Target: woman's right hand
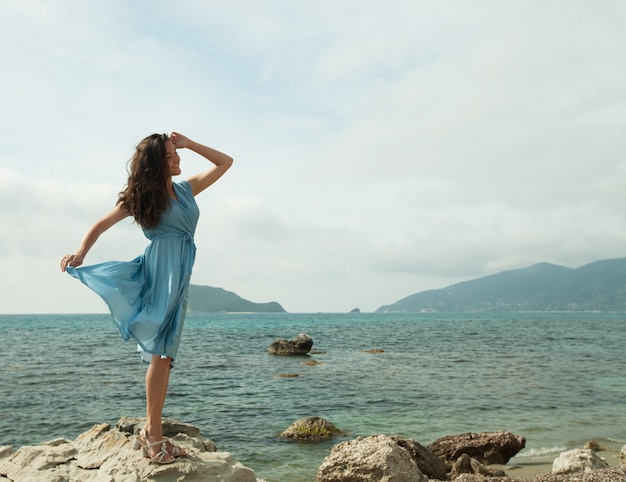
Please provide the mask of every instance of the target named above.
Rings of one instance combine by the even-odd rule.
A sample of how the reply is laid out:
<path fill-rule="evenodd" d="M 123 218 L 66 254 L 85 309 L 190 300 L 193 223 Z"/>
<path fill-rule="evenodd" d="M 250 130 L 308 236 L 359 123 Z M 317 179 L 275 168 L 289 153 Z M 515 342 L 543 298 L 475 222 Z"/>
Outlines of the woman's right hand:
<path fill-rule="evenodd" d="M 68 254 L 63 257 L 60 264 L 62 272 L 65 272 L 67 267 L 70 266 L 77 267 L 83 264 L 83 258 L 76 254 Z"/>
<path fill-rule="evenodd" d="M 188 148 L 190 143 L 191 143 L 191 140 L 185 136 L 179 133 L 175 132 L 171 132 L 170 136 L 169 134 L 169 139 L 173 144 L 176 148 Z"/>

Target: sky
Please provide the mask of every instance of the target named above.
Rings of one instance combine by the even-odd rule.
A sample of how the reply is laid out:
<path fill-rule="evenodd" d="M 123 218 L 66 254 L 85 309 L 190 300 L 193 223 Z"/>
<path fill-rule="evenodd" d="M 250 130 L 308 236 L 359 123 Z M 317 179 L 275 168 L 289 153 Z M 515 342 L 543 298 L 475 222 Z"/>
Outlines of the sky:
<path fill-rule="evenodd" d="M 0 313 L 105 313 L 107 307 L 99 297 L 58 268 L 62 256 L 75 251 L 88 228 L 112 208 L 127 179 L 127 164 L 137 143 L 148 134 L 175 131 L 231 155 L 236 161 L 225 176 L 196 198 L 202 214 L 195 237 L 198 253 L 191 283 L 223 288 L 253 302 L 277 301 L 289 312 L 369 312 L 418 292 L 546 261 L 573 269 L 597 260 L 626 257 L 625 181 L 626 167 L 626 3 L 620 0 L 568 1 L 434 0 L 231 0 L 224 2 L 197 0 L 58 0 L 0 0 L 3 25 L 0 35 L 2 110 L 0 136 Z M 148 244 L 137 225 L 126 219 L 102 235 L 85 260 L 85 264 L 136 258 Z M 207 161 L 188 150 L 181 150 L 182 179 L 206 168 Z"/>

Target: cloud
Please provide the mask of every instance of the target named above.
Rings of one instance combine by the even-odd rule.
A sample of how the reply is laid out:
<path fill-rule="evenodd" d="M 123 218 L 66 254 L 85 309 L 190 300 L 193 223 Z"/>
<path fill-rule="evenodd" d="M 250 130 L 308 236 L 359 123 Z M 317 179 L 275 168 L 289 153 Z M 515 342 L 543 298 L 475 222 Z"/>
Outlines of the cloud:
<path fill-rule="evenodd" d="M 3 203 L 1 249 L 2 287 L 9 295 L 3 310 L 65 311 L 71 298 L 73 311 L 105 309 L 81 284 L 56 272 L 61 255 L 77 246 L 86 229 L 110 208 L 126 180 L 125 163 L 139 139 L 152 132 L 179 131 L 236 157 L 230 172 L 198 200 L 202 215 L 196 238 L 199 254 L 193 282 L 224 287 L 256 302 L 276 300 L 292 311 L 372 310 L 420 290 L 545 261 L 576 267 L 593 260 L 624 256 L 623 180 L 625 172 L 626 67 L 622 61 L 625 38 L 626 5 L 616 1 L 555 3 L 479 1 L 469 6 L 462 2 L 285 2 L 153 2 L 149 7 L 116 1 L 104 3 L 69 1 L 51 6 L 44 1 L 27 0 L 0 6 L 5 23 L 0 51 L 10 69 L 0 81 L 7 115 L 0 121 L 3 155 L 0 165 L 0 199 Z M 88 260 L 129 259 L 142 252 L 146 242 L 137 227 L 129 222 L 107 231 Z M 183 151 L 183 177 L 206 167 L 205 161 Z M 38 292 L 40 306 L 32 308 L 31 295 Z"/>

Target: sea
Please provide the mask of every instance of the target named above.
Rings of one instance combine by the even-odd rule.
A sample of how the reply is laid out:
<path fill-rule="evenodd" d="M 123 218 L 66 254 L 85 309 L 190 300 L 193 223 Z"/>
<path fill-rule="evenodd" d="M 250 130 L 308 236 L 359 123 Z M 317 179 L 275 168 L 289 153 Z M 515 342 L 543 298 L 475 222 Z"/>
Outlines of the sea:
<path fill-rule="evenodd" d="M 387 434 L 410 438 L 425 446 L 440 437 L 461 433 L 507 430 L 526 437 L 526 447 L 510 463 L 580 447 L 592 439 L 619 450 L 626 442 L 626 314 L 610 313 L 385 314 L 381 313 L 316 314 L 189 314 L 186 320 L 181 346 L 172 374 L 163 416 L 199 426 L 202 435 L 255 471 L 257 477 L 270 482 L 314 482 L 318 468 L 335 444 L 361 436 Z M 60 436 L 71 440 L 97 423 L 115 423 L 121 416 L 145 416 L 145 370 L 133 343 L 123 341 L 108 314 L 56 315 L 0 315 L 0 341 L 3 355 L 0 370 L 0 445 L 35 445 Z M 323 442 L 303 442 L 279 437 L 294 421 L 311 416 L 325 418 L 347 434 Z M 267 349 L 276 338 L 293 338 L 303 332 L 314 339 L 313 353 L 303 357 L 270 355 Z"/>

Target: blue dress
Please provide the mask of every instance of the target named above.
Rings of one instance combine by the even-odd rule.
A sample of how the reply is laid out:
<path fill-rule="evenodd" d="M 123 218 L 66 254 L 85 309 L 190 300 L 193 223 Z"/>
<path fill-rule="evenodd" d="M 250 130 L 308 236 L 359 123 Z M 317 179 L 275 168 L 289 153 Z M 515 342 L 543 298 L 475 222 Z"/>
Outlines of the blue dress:
<path fill-rule="evenodd" d="M 179 346 L 187 305 L 187 293 L 196 251 L 193 239 L 199 215 L 199 210 L 188 181 L 173 184 L 177 199 L 172 199 L 170 206 L 162 215 L 157 227 L 143 230 L 145 235 L 151 241 L 143 254 L 129 262 L 113 261 L 78 268 L 68 267 L 66 272 L 78 279 L 104 299 L 124 340 L 135 340 L 144 361 L 149 362 L 153 354 L 175 359 Z"/>

